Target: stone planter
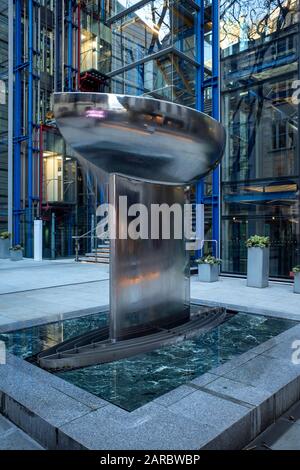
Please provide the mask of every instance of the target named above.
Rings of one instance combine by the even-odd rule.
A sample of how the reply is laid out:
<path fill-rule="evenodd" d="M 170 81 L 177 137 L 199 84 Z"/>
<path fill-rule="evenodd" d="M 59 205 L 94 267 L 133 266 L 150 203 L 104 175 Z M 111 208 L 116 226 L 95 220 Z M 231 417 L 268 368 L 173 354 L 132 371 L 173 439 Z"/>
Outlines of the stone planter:
<path fill-rule="evenodd" d="M 270 249 L 268 248 L 253 247 L 248 249 L 247 277 L 247 283 L 248 287 L 263 288 L 268 287 L 269 283 L 269 265 Z"/>
<path fill-rule="evenodd" d="M 300 272 L 294 274 L 294 293 L 299 294 L 300 294 Z"/>
<path fill-rule="evenodd" d="M 208 282 L 206 283 L 217 282 L 219 279 L 219 265 L 215 264 L 198 264 L 198 280 L 202 282 Z"/>
<path fill-rule="evenodd" d="M 8 259 L 10 256 L 10 250 L 9 252 L 10 244 L 10 240 L 8 239 L 0 239 L 0 259 Z"/>
<path fill-rule="evenodd" d="M 19 261 L 23 259 L 23 251 L 21 250 L 11 250 L 10 253 L 10 257 L 11 261 Z"/>

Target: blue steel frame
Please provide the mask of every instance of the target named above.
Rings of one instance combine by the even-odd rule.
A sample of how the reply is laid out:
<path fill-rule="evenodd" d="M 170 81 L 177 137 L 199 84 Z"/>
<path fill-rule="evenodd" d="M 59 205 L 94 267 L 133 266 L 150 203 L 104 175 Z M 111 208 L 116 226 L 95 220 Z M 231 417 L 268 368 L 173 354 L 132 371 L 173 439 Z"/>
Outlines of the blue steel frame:
<path fill-rule="evenodd" d="M 34 123 L 33 98 L 34 81 L 40 78 L 34 74 L 34 55 L 38 53 L 34 49 L 33 31 L 34 19 L 34 6 L 40 7 L 40 2 L 33 0 L 28 0 L 28 61 L 24 63 L 22 47 L 24 30 L 22 24 L 23 4 L 22 0 L 15 0 L 15 11 L 14 34 L 15 39 L 14 96 L 14 134 L 13 193 L 13 213 L 14 217 L 13 230 L 13 244 L 20 244 L 21 240 L 21 216 L 24 212 L 21 205 L 21 145 L 23 141 L 27 141 L 27 199 L 28 203 L 26 212 L 26 255 L 31 258 L 32 252 L 33 202 L 36 198 L 33 193 L 33 161 L 34 153 L 40 151 L 34 148 L 33 141 L 33 132 L 39 125 Z M 22 129 L 22 111 L 24 101 L 22 98 L 22 70 L 28 69 L 28 88 L 27 97 L 28 101 L 27 120 L 27 135 L 24 135 Z"/>
<path fill-rule="evenodd" d="M 14 72 L 15 76 L 14 91 L 14 148 L 13 171 L 13 205 L 14 203 L 13 212 L 14 219 L 13 224 L 13 244 L 20 244 L 21 238 L 20 234 L 21 216 L 22 212 L 21 203 L 21 142 L 27 138 L 22 135 L 22 123 L 20 110 L 22 109 L 22 70 L 27 66 L 22 61 L 22 0 L 15 0 L 15 23 L 14 27 L 15 41 L 15 63 Z"/>
<path fill-rule="evenodd" d="M 73 4 L 73 0 L 68 0 L 68 12 L 67 16 L 68 32 L 68 38 L 67 61 L 68 61 L 66 65 L 67 73 L 67 90 L 65 91 L 73 91 L 73 69 L 74 71 L 73 64 Z"/>
<path fill-rule="evenodd" d="M 28 0 L 28 17 L 29 21 L 28 40 L 28 62 L 23 62 L 22 57 L 22 4 L 22 0 L 15 0 L 15 60 L 14 109 L 15 113 L 14 126 L 14 243 L 19 244 L 21 240 L 20 232 L 21 218 L 23 211 L 21 205 L 21 145 L 22 141 L 28 141 L 28 175 L 27 190 L 28 194 L 27 241 L 27 255 L 31 256 L 32 246 L 30 234 L 33 220 L 32 205 L 34 199 L 33 190 L 33 155 L 36 150 L 33 147 L 33 133 L 35 126 L 33 112 L 33 89 L 35 77 L 33 67 L 34 54 L 33 39 L 33 12 L 34 4 L 40 5 L 36 0 Z M 212 0 L 212 77 L 205 80 L 204 65 L 205 55 L 204 44 L 205 0 L 194 0 L 198 6 L 196 26 L 196 60 L 198 64 L 196 79 L 196 109 L 204 111 L 204 97 L 205 89 L 211 87 L 213 96 L 213 103 L 212 116 L 216 119 L 220 120 L 220 92 L 219 69 L 220 65 L 219 54 L 219 41 L 220 11 L 219 0 Z M 213 175 L 213 198 L 205 198 L 204 183 L 203 179 L 197 184 L 196 203 L 212 204 L 212 211 L 213 239 L 218 240 L 218 248 L 215 254 L 219 256 L 220 252 L 220 168 L 217 168 Z M 76 81 L 72 79 L 77 71 L 73 63 L 73 49 L 75 24 L 72 18 L 78 3 L 74 0 L 68 0 L 66 22 L 68 26 L 67 33 L 67 62 L 65 66 L 67 77 L 65 91 L 73 91 Z M 28 136 L 23 135 L 20 109 L 22 109 L 22 71 L 28 67 Z M 105 15 L 104 0 L 101 4 L 102 16 Z"/>
<path fill-rule="evenodd" d="M 34 76 L 33 64 L 34 58 L 33 30 L 34 26 L 34 14 L 33 12 L 34 4 L 33 0 L 29 0 L 28 3 L 28 119 L 28 140 L 27 163 L 27 194 L 28 202 L 26 222 L 26 253 L 28 257 L 32 257 L 32 237 L 33 215 L 32 209 L 33 197 L 33 155 L 34 151 L 33 146 L 34 119 L 33 112 L 33 98 Z"/>
<path fill-rule="evenodd" d="M 199 111 L 204 111 L 204 99 L 205 89 L 212 87 L 212 115 L 215 119 L 220 120 L 220 48 L 219 43 L 220 13 L 220 4 L 219 0 L 212 0 L 212 76 L 205 80 L 204 65 L 205 60 L 204 37 L 205 9 L 205 0 L 195 0 L 200 9 L 197 13 L 196 31 L 196 59 L 199 65 L 196 78 L 196 106 Z M 213 245 L 213 252 L 215 256 L 220 256 L 220 166 L 213 172 L 213 193 L 212 197 L 205 197 L 204 179 L 197 184 L 196 191 L 196 200 L 197 204 L 212 204 L 212 238 L 217 241 L 217 248 Z"/>

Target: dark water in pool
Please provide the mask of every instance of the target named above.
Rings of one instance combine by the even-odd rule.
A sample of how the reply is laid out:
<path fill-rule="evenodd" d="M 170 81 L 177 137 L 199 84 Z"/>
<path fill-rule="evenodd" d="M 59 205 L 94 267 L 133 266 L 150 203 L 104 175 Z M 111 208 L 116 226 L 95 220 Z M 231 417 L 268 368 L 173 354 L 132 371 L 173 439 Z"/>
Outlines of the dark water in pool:
<path fill-rule="evenodd" d="M 83 368 L 75 371 L 57 372 L 58 376 L 100 397 L 125 409 L 131 411 L 167 392 L 207 372 L 214 367 L 222 364 L 294 326 L 296 322 L 288 320 L 238 313 L 223 324 L 211 331 L 200 335 L 196 338 L 171 346 L 166 347 L 144 354 L 112 363 Z M 25 358 L 69 338 L 107 324 L 107 313 L 89 316 L 26 329 L 15 332 L 0 335 L 0 339 L 6 342 L 9 352 Z"/>

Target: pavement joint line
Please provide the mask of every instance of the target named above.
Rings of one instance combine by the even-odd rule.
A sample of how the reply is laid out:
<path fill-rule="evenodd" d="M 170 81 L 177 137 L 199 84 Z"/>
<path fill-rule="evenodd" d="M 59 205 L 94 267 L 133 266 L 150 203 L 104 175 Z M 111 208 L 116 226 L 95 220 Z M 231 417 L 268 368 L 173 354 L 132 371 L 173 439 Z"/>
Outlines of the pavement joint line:
<path fill-rule="evenodd" d="M 65 426 L 70 424 L 79 419 L 82 419 L 87 416 L 94 412 L 98 411 L 92 409 L 88 411 L 87 412 L 80 415 L 58 425 L 57 429 L 59 429 Z M 108 403 L 107 405 L 104 406 L 108 406 Z"/>
<path fill-rule="evenodd" d="M 13 425 L 13 427 L 12 427 L 4 432 L 5 433 L 0 434 L 0 442 L 2 438 L 4 438 L 8 437 L 13 434 L 17 430 L 18 430 L 20 429 L 15 426 L 17 425 Z"/>
<path fill-rule="evenodd" d="M 108 406 L 108 403 L 100 406 L 88 405 L 82 400 L 78 398 L 75 400 L 82 404 L 89 407 L 91 409 L 90 412 L 96 411 L 101 408 Z M 60 388 L 54 385 L 52 385 L 53 389 L 54 389 L 68 397 L 72 399 L 74 399 L 74 397 L 73 395 L 61 390 Z M 79 388 L 81 387 L 76 387 Z M 104 401 L 103 398 L 102 400 Z M 87 414 L 89 413 L 88 411 Z M 78 418 L 73 418 L 76 419 Z M 63 378 L 62 380 L 64 380 Z M 74 386 L 76 386 L 75 384 Z"/>
<path fill-rule="evenodd" d="M 19 291 L 7 292 L 0 293 L 0 296 L 7 295 L 22 294 L 20 293 L 34 292 L 42 290 L 46 290 L 50 289 L 66 287 L 73 286 L 89 284 L 93 283 L 104 282 L 109 280 L 109 278 L 105 279 L 101 279 L 89 281 L 85 281 L 76 283 L 67 284 L 55 285 L 44 287 L 33 289 L 23 290 Z"/>
<path fill-rule="evenodd" d="M 196 390 L 201 391 L 208 394 L 225 400 L 244 407 L 249 409 L 250 410 L 254 408 L 254 405 L 247 402 L 243 401 L 222 393 L 208 389 L 204 386 L 199 386 L 195 384 L 188 384 L 188 386 L 190 386 Z"/>

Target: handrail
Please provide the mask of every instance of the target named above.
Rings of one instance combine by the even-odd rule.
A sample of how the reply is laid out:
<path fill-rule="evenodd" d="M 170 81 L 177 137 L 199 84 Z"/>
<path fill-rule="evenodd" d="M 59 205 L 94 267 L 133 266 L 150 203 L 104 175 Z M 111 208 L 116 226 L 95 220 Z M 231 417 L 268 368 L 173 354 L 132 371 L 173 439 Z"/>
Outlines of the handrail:
<path fill-rule="evenodd" d="M 97 229 L 97 227 L 89 231 L 82 235 L 78 236 L 79 235 L 75 236 L 72 236 L 73 239 L 78 240 L 85 238 L 89 238 L 87 237 L 92 234 L 93 230 L 95 232 Z"/>
<path fill-rule="evenodd" d="M 92 234 L 98 231 L 96 226 L 94 229 L 92 229 L 85 233 L 79 236 L 72 236 L 72 240 L 73 238 L 75 241 L 75 261 L 78 262 L 79 262 L 79 249 L 80 247 L 79 242 L 81 239 L 85 239 L 91 237 L 89 236 L 93 236 L 93 240 L 94 242 L 95 234 Z M 98 240 L 104 240 L 104 235 L 108 233 L 107 232 L 103 232 L 99 237 L 98 233 L 96 237 Z M 97 261 L 98 254 L 96 249 L 95 253 L 95 257 Z"/>

